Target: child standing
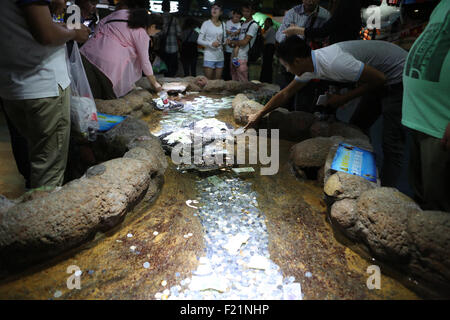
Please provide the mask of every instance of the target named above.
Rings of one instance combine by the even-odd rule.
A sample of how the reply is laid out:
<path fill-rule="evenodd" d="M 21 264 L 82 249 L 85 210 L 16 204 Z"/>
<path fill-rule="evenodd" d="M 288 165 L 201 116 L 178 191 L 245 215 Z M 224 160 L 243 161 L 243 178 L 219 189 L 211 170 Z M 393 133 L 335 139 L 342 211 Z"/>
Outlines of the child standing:
<path fill-rule="evenodd" d="M 239 40 L 240 30 L 241 32 L 241 24 L 242 14 L 240 9 L 234 9 L 232 12 L 232 19 L 228 20 L 226 24 L 227 41 Z M 225 53 L 224 79 L 225 80 L 231 80 L 231 74 L 230 69 L 231 57 L 237 57 L 238 51 L 234 54 L 232 46 L 226 44 Z M 239 50 L 240 49 L 237 47 L 233 48 Z"/>

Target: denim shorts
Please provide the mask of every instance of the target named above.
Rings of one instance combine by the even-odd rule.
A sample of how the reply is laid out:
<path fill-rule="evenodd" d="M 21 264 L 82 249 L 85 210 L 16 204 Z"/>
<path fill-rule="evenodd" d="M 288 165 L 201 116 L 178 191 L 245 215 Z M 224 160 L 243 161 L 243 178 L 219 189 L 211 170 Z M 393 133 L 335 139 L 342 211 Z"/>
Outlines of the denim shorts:
<path fill-rule="evenodd" d="M 224 68 L 224 61 L 206 61 L 205 59 L 203 66 L 209 68 L 213 69 L 217 69 Z"/>

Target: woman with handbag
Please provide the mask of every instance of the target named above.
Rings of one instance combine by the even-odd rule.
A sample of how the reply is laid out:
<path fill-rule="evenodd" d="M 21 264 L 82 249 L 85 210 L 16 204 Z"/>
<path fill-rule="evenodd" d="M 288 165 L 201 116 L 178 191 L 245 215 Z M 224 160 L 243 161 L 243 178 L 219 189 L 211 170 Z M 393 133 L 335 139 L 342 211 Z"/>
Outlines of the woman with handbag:
<path fill-rule="evenodd" d="M 80 51 L 83 59 L 83 63 L 94 98 L 99 99 L 113 99 L 122 97 L 132 90 L 136 81 L 140 79 L 144 73 L 153 88 L 157 91 L 161 91 L 162 87 L 155 79 L 149 57 L 149 48 L 150 36 L 154 35 L 161 31 L 163 23 L 161 16 L 149 13 L 144 9 L 136 9 L 132 10 L 118 10 L 101 20 L 93 37 L 89 39 Z"/>
<path fill-rule="evenodd" d="M 198 40 L 198 44 L 205 47 L 204 54 L 204 64 L 203 64 L 205 76 L 210 80 L 221 79 L 224 66 L 224 56 L 223 47 L 225 40 L 225 28 L 224 23 L 219 19 L 222 14 L 222 5 L 215 3 L 211 9 L 211 19 L 204 22 L 201 28 Z"/>

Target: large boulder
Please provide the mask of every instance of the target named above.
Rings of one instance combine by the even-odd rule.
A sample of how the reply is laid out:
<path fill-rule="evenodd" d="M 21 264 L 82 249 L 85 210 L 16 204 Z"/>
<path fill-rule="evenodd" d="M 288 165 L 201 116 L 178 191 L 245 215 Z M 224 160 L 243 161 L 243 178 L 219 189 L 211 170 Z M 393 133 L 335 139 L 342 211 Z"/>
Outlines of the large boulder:
<path fill-rule="evenodd" d="M 332 223 L 348 237 L 354 241 L 364 243 L 375 257 L 391 265 L 417 280 L 427 288 L 427 294 L 434 295 L 439 292 L 444 292 L 448 295 L 450 291 L 450 213 L 435 211 L 422 211 L 414 201 L 395 188 L 370 188 L 355 199 L 351 197 L 340 199 L 331 205 L 330 216 Z M 332 184 L 337 174 L 330 176 L 327 184 Z"/>
<path fill-rule="evenodd" d="M 450 286 L 450 213 L 437 211 L 416 211 L 409 215 L 407 223 L 407 231 L 409 235 L 411 244 L 410 248 L 412 259 L 409 267 L 414 274 L 418 275 L 423 279 L 440 288 L 445 289 L 449 292 Z"/>
<path fill-rule="evenodd" d="M 324 191 L 326 195 L 333 198 L 338 200 L 347 199 L 356 199 L 364 192 L 368 190 L 376 188 L 377 186 L 376 184 L 370 181 L 359 176 L 354 175 L 343 172 L 335 172 L 327 181 L 324 187 Z"/>
<path fill-rule="evenodd" d="M 314 121 L 314 117 L 312 114 L 300 111 L 291 112 L 286 109 L 282 108 L 278 108 L 266 116 L 267 120 L 267 129 L 280 129 L 280 138 L 292 141 L 301 141 L 310 138 L 309 129 Z"/>
<path fill-rule="evenodd" d="M 410 257 L 410 240 L 407 229 L 409 216 L 421 211 L 420 207 L 411 199 L 394 188 L 381 187 L 366 191 L 359 198 L 357 202 L 359 237 L 371 250 L 376 256 L 382 259 L 395 262 L 406 262 Z"/>
<path fill-rule="evenodd" d="M 16 204 L 15 202 L 9 199 L 2 195 L 0 195 L 0 214 L 5 211 L 12 207 Z"/>
<path fill-rule="evenodd" d="M 106 100 L 96 99 L 95 102 L 96 103 L 97 111 L 102 113 L 114 115 L 125 116 L 130 114 L 133 110 L 133 106 L 126 100 L 122 99 Z"/>
<path fill-rule="evenodd" d="M 357 200 L 348 198 L 335 202 L 331 207 L 330 214 L 331 222 L 342 231 L 348 237 L 353 240 L 358 240 L 358 231 L 359 229 L 357 224 L 358 220 L 357 207 Z"/>
<path fill-rule="evenodd" d="M 229 81 L 226 81 L 225 84 L 225 90 L 232 94 L 238 94 L 242 92 L 243 92 L 242 87 L 242 82 L 233 80 Z"/>
<path fill-rule="evenodd" d="M 344 139 L 341 137 L 317 137 L 315 138 L 309 139 L 301 142 L 295 145 L 291 148 L 290 155 L 290 160 L 292 161 L 293 165 L 299 168 L 304 168 L 315 167 L 319 168 L 324 165 L 328 154 L 331 147 L 336 143 Z"/>
<path fill-rule="evenodd" d="M 209 93 L 218 93 L 223 92 L 226 90 L 225 85 L 225 81 L 223 80 L 208 80 L 206 85 L 204 86 L 203 91 Z"/>
<path fill-rule="evenodd" d="M 129 143 L 138 138 L 148 137 L 157 140 L 157 138 L 152 136 L 149 130 L 147 123 L 142 120 L 128 116 L 126 119 L 108 131 L 101 135 L 99 135 L 95 145 L 98 146 L 94 149 L 97 153 L 100 151 L 106 153 L 106 157 L 109 159 L 117 157 L 122 157 L 129 149 Z M 102 157 L 100 158 L 104 159 L 106 158 Z"/>
<path fill-rule="evenodd" d="M 264 108 L 264 106 L 254 101 L 250 100 L 246 100 L 241 103 L 236 105 L 233 109 L 234 120 L 239 124 L 243 125 L 248 123 L 248 116 L 256 113 Z"/>
<path fill-rule="evenodd" d="M 136 88 L 124 97 L 117 99 L 109 100 L 105 100 L 97 99 L 95 100 L 98 111 L 104 113 L 108 114 L 124 116 L 132 114 L 137 111 L 141 111 L 143 108 L 148 107 L 149 103 L 152 101 L 152 97 L 151 93 L 144 89 L 140 88 Z"/>
<path fill-rule="evenodd" d="M 236 95 L 232 102 L 232 106 L 233 110 L 236 108 L 238 108 L 242 103 L 247 101 L 250 100 L 247 96 L 247 95 L 241 93 L 241 94 Z"/>
<path fill-rule="evenodd" d="M 119 223 L 124 217 L 146 194 L 153 176 L 156 169 L 150 161 L 144 161 L 127 158 L 121 158 L 108 161 L 89 169 L 84 177 L 66 184 L 61 190 L 51 193 L 47 196 L 13 206 L 0 214 L 0 271 L 19 269 L 55 256 L 94 237 L 98 231 L 106 231 Z"/>
<path fill-rule="evenodd" d="M 356 127 L 343 122 L 335 121 L 331 122 L 325 121 L 317 121 L 311 126 L 310 131 L 312 137 L 322 137 L 341 136 L 347 139 L 359 139 L 369 141 L 369 137 L 364 134 L 361 130 Z"/>

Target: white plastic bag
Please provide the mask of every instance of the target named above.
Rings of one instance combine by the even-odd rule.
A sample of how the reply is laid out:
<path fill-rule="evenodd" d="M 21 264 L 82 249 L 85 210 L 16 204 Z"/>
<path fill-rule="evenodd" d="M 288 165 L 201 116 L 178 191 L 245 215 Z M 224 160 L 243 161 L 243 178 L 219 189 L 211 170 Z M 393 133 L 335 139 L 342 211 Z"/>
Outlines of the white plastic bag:
<path fill-rule="evenodd" d="M 99 128 L 97 116 L 97 111 L 95 103 L 86 74 L 84 69 L 79 51 L 78 45 L 75 41 L 70 56 L 67 52 L 67 62 L 71 84 L 71 119 L 74 129 L 90 140 L 95 140 L 96 133 Z"/>

